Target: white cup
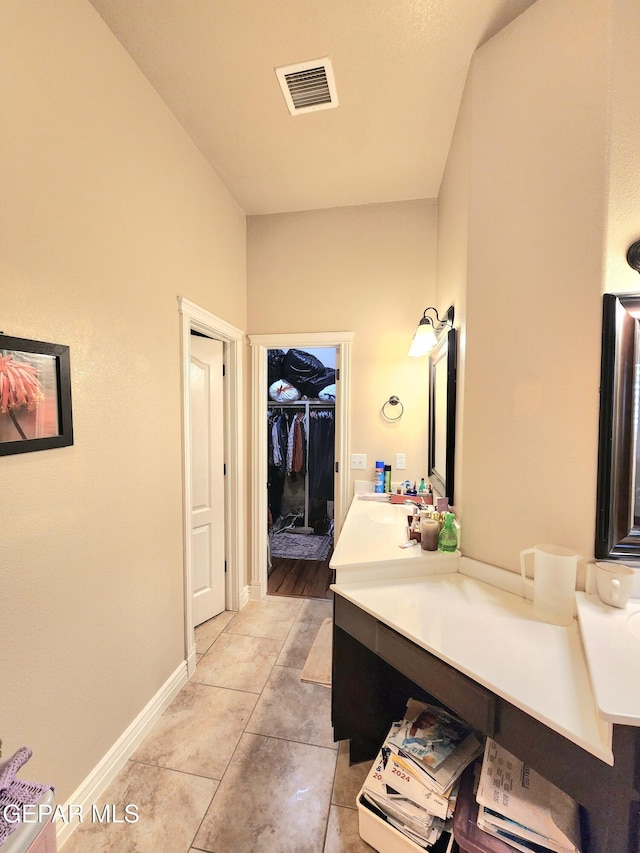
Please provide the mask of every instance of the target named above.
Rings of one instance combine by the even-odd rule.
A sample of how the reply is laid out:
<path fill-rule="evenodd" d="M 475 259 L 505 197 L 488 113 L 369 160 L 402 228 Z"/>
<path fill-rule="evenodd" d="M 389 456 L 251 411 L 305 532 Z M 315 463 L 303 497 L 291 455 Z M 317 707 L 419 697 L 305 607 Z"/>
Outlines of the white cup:
<path fill-rule="evenodd" d="M 625 565 L 612 562 L 596 562 L 596 585 L 598 596 L 603 603 L 613 607 L 624 608 L 631 594 L 635 578 L 635 573 L 633 569 Z"/>

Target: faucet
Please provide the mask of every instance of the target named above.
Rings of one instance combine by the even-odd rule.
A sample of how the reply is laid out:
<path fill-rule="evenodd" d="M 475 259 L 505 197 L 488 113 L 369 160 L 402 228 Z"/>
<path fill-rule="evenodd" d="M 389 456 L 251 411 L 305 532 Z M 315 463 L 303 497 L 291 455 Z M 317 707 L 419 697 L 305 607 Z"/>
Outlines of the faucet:
<path fill-rule="evenodd" d="M 414 500 L 408 499 L 407 499 L 403 502 L 405 505 L 420 506 L 426 508 L 430 505 L 425 503 L 424 497 L 420 496 L 420 501 L 419 505 L 418 502 Z"/>

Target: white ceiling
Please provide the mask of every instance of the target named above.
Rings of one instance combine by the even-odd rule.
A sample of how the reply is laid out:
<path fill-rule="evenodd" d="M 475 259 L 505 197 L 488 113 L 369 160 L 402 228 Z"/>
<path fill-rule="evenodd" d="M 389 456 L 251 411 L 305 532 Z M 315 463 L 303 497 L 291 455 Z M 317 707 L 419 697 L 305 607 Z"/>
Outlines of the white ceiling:
<path fill-rule="evenodd" d="M 471 56 L 475 49 L 533 4 L 534 0 L 90 0 L 248 215 L 431 197 L 437 196 Z M 328 56 L 332 57 L 339 107 L 296 116 L 289 114 L 273 68 Z"/>

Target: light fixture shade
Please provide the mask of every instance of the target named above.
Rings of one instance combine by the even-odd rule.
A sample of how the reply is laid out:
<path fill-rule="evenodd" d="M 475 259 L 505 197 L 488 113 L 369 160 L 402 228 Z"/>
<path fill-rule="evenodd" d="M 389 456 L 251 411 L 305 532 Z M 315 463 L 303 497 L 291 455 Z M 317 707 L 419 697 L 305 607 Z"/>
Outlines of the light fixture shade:
<path fill-rule="evenodd" d="M 412 357 L 421 357 L 426 355 L 435 347 L 437 340 L 434 328 L 429 318 L 423 318 L 418 326 L 410 347 L 408 355 Z"/>

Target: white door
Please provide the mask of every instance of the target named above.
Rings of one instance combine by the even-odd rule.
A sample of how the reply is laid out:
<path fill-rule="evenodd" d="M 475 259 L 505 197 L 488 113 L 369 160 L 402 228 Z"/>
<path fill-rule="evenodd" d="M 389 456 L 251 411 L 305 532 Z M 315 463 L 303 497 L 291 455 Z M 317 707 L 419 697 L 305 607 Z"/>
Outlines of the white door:
<path fill-rule="evenodd" d="M 191 437 L 191 505 L 192 509 L 191 528 L 192 548 L 191 571 L 192 575 L 194 627 L 225 610 L 224 474 L 223 389 L 223 342 L 191 334 L 190 393 Z"/>

